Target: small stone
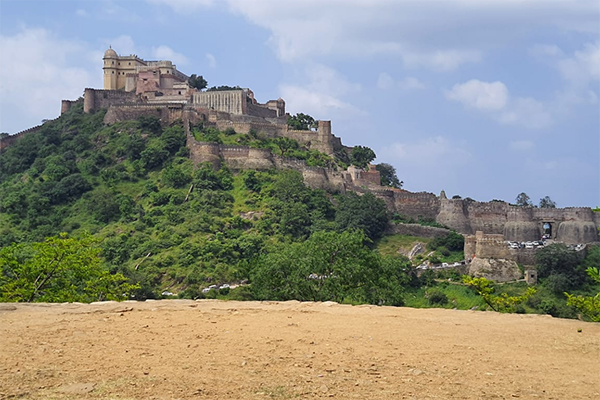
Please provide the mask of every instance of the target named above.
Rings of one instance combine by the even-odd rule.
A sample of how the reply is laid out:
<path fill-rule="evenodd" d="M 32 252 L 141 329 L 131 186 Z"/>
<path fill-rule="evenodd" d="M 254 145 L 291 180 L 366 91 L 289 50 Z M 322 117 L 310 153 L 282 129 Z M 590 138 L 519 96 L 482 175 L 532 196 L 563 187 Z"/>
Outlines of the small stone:
<path fill-rule="evenodd" d="M 328 388 L 326 385 L 323 385 L 320 387 L 320 391 L 324 393 L 328 392 L 329 389 Z"/>

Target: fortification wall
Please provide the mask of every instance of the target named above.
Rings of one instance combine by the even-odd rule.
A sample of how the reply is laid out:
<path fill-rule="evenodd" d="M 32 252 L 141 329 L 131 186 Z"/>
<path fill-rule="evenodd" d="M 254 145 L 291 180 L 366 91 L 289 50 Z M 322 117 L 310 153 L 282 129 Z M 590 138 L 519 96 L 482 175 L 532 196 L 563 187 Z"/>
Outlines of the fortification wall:
<path fill-rule="evenodd" d="M 135 120 L 142 116 L 154 116 L 160 119 L 165 123 L 167 123 L 171 121 L 169 110 L 167 108 L 148 105 L 131 105 L 129 106 L 113 106 L 109 107 L 103 120 L 104 124 L 110 125 L 120 121 Z"/>
<path fill-rule="evenodd" d="M 270 109 L 264 106 L 261 106 L 250 103 L 248 103 L 247 106 L 247 112 L 251 115 L 263 118 L 276 118 L 277 116 L 277 111 L 272 109 Z"/>
<path fill-rule="evenodd" d="M 16 141 L 25 135 L 25 134 L 38 131 L 41 127 L 43 125 L 40 125 L 33 127 L 15 134 L 3 137 L 0 137 L 0 151 L 2 151 L 10 146 Z"/>
<path fill-rule="evenodd" d="M 504 226 L 507 220 L 507 203 L 501 202 L 467 202 L 464 200 L 459 200 L 465 204 L 464 208 L 472 232 L 481 231 L 493 234 L 502 234 L 504 231 Z"/>
<path fill-rule="evenodd" d="M 386 234 L 396 234 L 414 236 L 432 238 L 439 238 L 446 237 L 451 231 L 446 229 L 435 227 L 425 226 L 417 224 L 406 224 L 402 223 L 396 224 L 390 223 L 386 230 Z"/>
<path fill-rule="evenodd" d="M 438 197 L 432 193 L 422 192 L 415 193 L 402 190 L 400 191 L 393 191 L 393 211 L 399 214 L 411 217 L 416 219 L 420 216 L 432 219 L 436 219 L 440 208 L 440 201 Z"/>
<path fill-rule="evenodd" d="M 472 233 L 472 229 L 469 221 L 466 215 L 465 206 L 462 200 L 449 200 L 442 197 L 440 200 L 440 211 L 436 218 L 437 222 L 456 230 L 461 233 L 468 234 Z"/>
<path fill-rule="evenodd" d="M 120 104 L 135 104 L 138 100 L 138 98 L 134 92 L 129 92 L 118 90 L 105 90 L 86 88 L 84 92 L 84 113 L 92 113 L 100 109 L 101 109 Z"/>

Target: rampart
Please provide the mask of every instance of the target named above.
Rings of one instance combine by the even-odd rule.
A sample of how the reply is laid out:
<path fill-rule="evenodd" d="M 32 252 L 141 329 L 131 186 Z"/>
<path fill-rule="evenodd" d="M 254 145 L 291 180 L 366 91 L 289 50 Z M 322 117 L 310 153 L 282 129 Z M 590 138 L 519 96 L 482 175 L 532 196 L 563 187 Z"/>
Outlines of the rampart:
<path fill-rule="evenodd" d="M 389 224 L 386 230 L 386 234 L 396 234 L 413 236 L 431 238 L 439 238 L 447 236 L 451 231 L 446 229 L 435 227 L 419 225 L 420 224 L 409 224 L 399 223 L 397 224 Z"/>
<path fill-rule="evenodd" d="M 138 98 L 134 92 L 129 92 L 118 90 L 102 90 L 90 88 L 86 88 L 84 92 L 84 113 L 92 113 L 100 109 L 109 108 L 110 106 L 117 105 L 135 104 L 138 100 Z"/>
<path fill-rule="evenodd" d="M 432 193 L 424 192 L 419 192 L 415 193 L 404 190 L 395 190 L 393 191 L 389 191 L 392 199 L 391 210 L 399 214 L 418 219 L 419 217 L 423 217 L 431 219 L 436 219 L 440 209 L 440 199 Z"/>
<path fill-rule="evenodd" d="M 41 130 L 45 123 L 51 121 L 47 121 L 42 124 L 38 125 L 8 136 L 2 137 L 0 135 L 0 152 L 11 146 L 15 142 L 24 136 L 28 134 L 37 132 Z"/>

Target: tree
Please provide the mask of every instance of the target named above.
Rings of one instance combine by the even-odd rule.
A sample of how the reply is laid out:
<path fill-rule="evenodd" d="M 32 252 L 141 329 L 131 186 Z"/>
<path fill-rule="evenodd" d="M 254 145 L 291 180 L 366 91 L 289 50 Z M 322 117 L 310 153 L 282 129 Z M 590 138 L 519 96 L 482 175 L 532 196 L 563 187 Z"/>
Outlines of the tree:
<path fill-rule="evenodd" d="M 275 139 L 274 138 L 273 142 L 279 149 L 281 153 L 282 156 L 288 156 L 291 151 L 299 149 L 299 143 L 295 140 L 285 137 L 279 137 Z"/>
<path fill-rule="evenodd" d="M 404 182 L 399 180 L 396 173 L 396 169 L 391 165 L 386 163 L 381 163 L 376 165 L 376 170 L 380 172 L 380 182 L 382 186 L 387 186 L 395 188 L 401 188 Z"/>
<path fill-rule="evenodd" d="M 550 287 L 550 289 L 556 293 L 561 293 L 579 285 L 585 280 L 585 267 L 581 265 L 582 261 L 581 253 L 568 248 L 565 244 L 559 243 L 546 246 L 536 252 L 536 267 L 540 278 L 545 279 L 544 284 Z"/>
<path fill-rule="evenodd" d="M 347 229 L 362 229 L 370 239 L 375 239 L 381 237 L 387 226 L 388 221 L 387 208 L 383 200 L 377 198 L 371 193 L 367 193 L 361 196 L 353 192 L 350 192 L 345 195 L 340 197 L 335 219 L 338 230 L 343 231 Z"/>
<path fill-rule="evenodd" d="M 477 278 L 466 276 L 463 276 L 463 283 L 475 290 L 494 311 L 501 312 L 515 312 L 517 306 L 526 301 L 534 294 L 536 293 L 536 289 L 532 287 L 527 288 L 526 292 L 521 296 L 510 296 L 504 292 L 499 295 L 494 294 L 495 290 L 493 282 L 485 278 Z"/>
<path fill-rule="evenodd" d="M 517 196 L 515 201 L 517 206 L 528 207 L 532 206 L 532 203 L 530 198 L 526 193 L 522 192 Z"/>
<path fill-rule="evenodd" d="M 0 250 L 0 301 L 12 302 L 86 302 L 109 300 L 126 300 L 137 285 L 130 285 L 122 274 L 111 274 L 100 265 L 98 241 L 89 234 L 84 235 L 81 239 L 69 238 L 65 232 L 59 236 L 47 238 L 44 243 L 22 244 L 14 244 Z"/>
<path fill-rule="evenodd" d="M 195 88 L 199 90 L 205 89 L 207 86 L 207 82 L 203 77 L 202 75 L 198 76 L 196 74 L 192 74 L 188 79 L 188 83 L 190 87 Z"/>
<path fill-rule="evenodd" d="M 316 128 L 316 122 L 314 118 L 309 115 L 301 113 L 299 113 L 293 116 L 288 116 L 287 124 L 291 129 L 298 130 L 311 130 L 312 128 Z"/>
<path fill-rule="evenodd" d="M 593 296 L 576 296 L 568 293 L 564 293 L 567 297 L 567 304 L 575 308 L 590 319 L 591 321 L 600 322 L 600 292 Z M 600 270 L 596 267 L 589 267 L 586 271 L 588 275 L 596 284 L 600 284 Z"/>
<path fill-rule="evenodd" d="M 364 146 L 355 146 L 352 150 L 350 160 L 351 158 L 351 163 L 357 167 L 365 169 L 370 162 L 376 158 L 376 155 L 374 151 L 368 147 Z"/>
<path fill-rule="evenodd" d="M 545 198 L 540 199 L 539 204 L 539 208 L 556 208 L 556 203 L 548 196 L 543 197 Z"/>
<path fill-rule="evenodd" d="M 367 237 L 360 231 L 351 230 L 340 233 L 320 231 L 314 233 L 307 241 L 279 245 L 257 259 L 252 275 L 252 289 L 257 299 L 316 301 L 334 301 L 339 302 L 348 301 L 373 304 L 402 305 L 402 295 L 403 287 L 407 282 L 408 261 L 402 258 L 384 259 L 364 245 Z"/>

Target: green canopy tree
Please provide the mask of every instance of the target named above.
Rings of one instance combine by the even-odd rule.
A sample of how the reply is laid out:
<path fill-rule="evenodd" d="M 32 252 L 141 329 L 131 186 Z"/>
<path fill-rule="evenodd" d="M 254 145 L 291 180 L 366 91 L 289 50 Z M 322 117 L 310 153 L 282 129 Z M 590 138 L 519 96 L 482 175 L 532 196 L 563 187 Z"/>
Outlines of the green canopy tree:
<path fill-rule="evenodd" d="M 386 206 L 383 200 L 377 198 L 371 193 L 367 193 L 361 196 L 353 192 L 346 193 L 346 195 L 339 197 L 335 221 L 340 231 L 348 229 L 362 229 L 370 239 L 376 239 L 383 235 L 389 219 Z"/>
<path fill-rule="evenodd" d="M 292 116 L 288 116 L 287 124 L 291 129 L 298 130 L 311 130 L 312 128 L 316 128 L 316 122 L 314 118 L 309 115 L 301 113 Z"/>
<path fill-rule="evenodd" d="M 515 201 L 517 206 L 522 206 L 524 207 L 529 206 L 529 207 L 533 205 L 529 196 L 524 192 L 522 192 L 517 196 Z"/>
<path fill-rule="evenodd" d="M 189 77 L 188 81 L 188 85 L 189 83 L 190 87 L 195 88 L 199 90 L 205 89 L 207 86 L 207 81 L 202 77 L 204 76 L 200 75 L 193 74 Z"/>
<path fill-rule="evenodd" d="M 59 236 L 49 237 L 43 243 L 21 244 L 13 244 L 0 250 L 0 301 L 9 302 L 89 302 L 107 300 L 126 300 L 137 286 L 127 283 L 127 279 L 120 273 L 113 274 L 101 267 L 100 250 L 97 240 L 90 235 L 85 235 L 79 239 L 69 237 L 64 233 Z"/>
<path fill-rule="evenodd" d="M 380 182 L 382 186 L 387 186 L 395 188 L 401 188 L 404 182 L 399 180 L 396 173 L 396 169 L 392 165 L 385 163 L 381 163 L 376 165 L 376 170 L 380 172 Z"/>
<path fill-rule="evenodd" d="M 352 164 L 357 167 L 365 169 L 369 163 L 375 159 L 376 155 L 374 151 L 368 147 L 364 146 L 355 146 L 352 150 L 350 158 Z"/>
<path fill-rule="evenodd" d="M 548 196 L 543 197 L 545 198 L 540 199 L 539 203 L 539 207 L 542 208 L 556 208 L 556 203 Z"/>
<path fill-rule="evenodd" d="M 408 280 L 406 272 L 409 264 L 405 259 L 398 258 L 394 260 L 383 259 L 365 245 L 366 237 L 362 231 L 351 230 L 340 233 L 323 231 L 315 232 L 307 241 L 281 245 L 274 248 L 256 260 L 252 276 L 252 288 L 256 298 L 261 299 L 284 300 L 354 302 L 375 304 L 402 305 L 402 290 Z"/>

